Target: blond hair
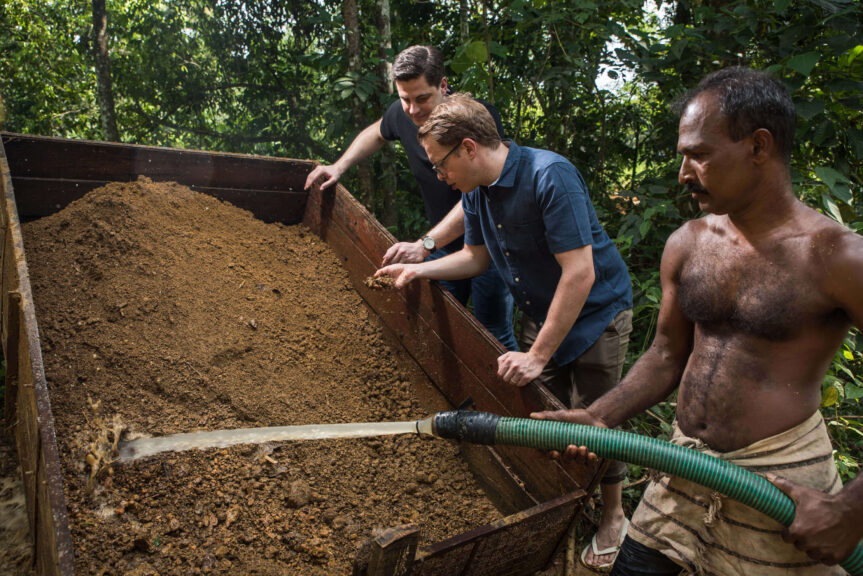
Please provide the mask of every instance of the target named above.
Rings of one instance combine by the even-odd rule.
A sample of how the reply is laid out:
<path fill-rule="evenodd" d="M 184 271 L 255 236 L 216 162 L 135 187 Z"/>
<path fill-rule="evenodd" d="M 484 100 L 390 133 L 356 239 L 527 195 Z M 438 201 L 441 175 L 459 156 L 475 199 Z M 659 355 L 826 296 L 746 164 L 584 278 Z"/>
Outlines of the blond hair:
<path fill-rule="evenodd" d="M 486 107 L 475 99 L 468 93 L 456 93 L 451 95 L 435 108 L 427 120 L 418 130 L 418 138 L 421 143 L 427 138 L 431 138 L 442 146 L 451 146 L 465 139 L 469 138 L 482 145 L 492 149 L 497 149 L 501 142 L 494 119 Z"/>

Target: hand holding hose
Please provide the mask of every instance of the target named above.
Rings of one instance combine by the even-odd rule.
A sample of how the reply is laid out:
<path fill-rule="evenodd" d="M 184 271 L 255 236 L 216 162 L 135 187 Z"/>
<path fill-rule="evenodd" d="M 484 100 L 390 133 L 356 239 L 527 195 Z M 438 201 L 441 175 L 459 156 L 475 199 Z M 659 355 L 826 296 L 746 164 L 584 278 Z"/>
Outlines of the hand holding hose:
<path fill-rule="evenodd" d="M 793 544 L 812 558 L 828 565 L 835 565 L 849 557 L 859 543 L 862 536 L 859 523 L 853 525 L 850 520 L 856 516 L 847 509 L 841 494 L 827 494 L 811 488 L 800 485 L 768 473 L 767 479 L 795 501 L 796 511 L 792 524 L 784 530 L 783 539 Z"/>
<path fill-rule="evenodd" d="M 565 410 L 535 412 L 530 414 L 530 418 L 541 420 L 555 420 L 603 428 L 609 427 L 599 418 L 591 414 L 588 410 L 582 409 L 563 409 Z M 584 446 L 569 445 L 563 453 L 555 451 L 550 451 L 549 454 L 556 459 L 560 459 L 565 462 L 573 462 L 584 465 L 592 465 L 597 461 L 598 457 L 595 453 L 590 451 L 588 447 Z"/>

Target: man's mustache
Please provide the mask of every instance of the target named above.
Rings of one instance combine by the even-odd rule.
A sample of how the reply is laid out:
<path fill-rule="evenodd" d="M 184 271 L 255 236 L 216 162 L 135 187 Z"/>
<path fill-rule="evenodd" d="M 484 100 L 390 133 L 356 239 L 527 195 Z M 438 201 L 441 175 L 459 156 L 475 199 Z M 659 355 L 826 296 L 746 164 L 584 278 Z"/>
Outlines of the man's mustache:
<path fill-rule="evenodd" d="M 687 192 L 691 194 L 695 194 L 696 193 L 706 195 L 710 193 L 704 187 L 697 183 L 688 183 L 686 186 Z"/>

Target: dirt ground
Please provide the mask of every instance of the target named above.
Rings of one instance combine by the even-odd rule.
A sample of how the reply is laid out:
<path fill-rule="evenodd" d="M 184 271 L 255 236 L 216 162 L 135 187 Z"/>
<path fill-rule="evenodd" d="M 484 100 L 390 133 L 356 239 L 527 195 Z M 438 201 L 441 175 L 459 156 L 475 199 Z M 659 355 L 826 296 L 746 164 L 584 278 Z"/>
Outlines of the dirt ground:
<path fill-rule="evenodd" d="M 0 429 L 0 576 L 29 576 L 33 574 L 32 565 L 32 544 L 30 540 L 24 490 L 14 447 L 10 435 L 6 435 L 6 429 Z"/>
<path fill-rule="evenodd" d="M 336 255 L 306 227 L 262 223 L 246 212 L 175 184 L 145 181 L 110 185 L 95 191 L 56 214 L 24 225 L 24 235 L 63 470 L 78 574 L 348 574 L 357 548 L 375 529 L 409 523 L 420 524 L 424 545 L 463 532 L 501 517 L 476 484 L 451 442 L 408 436 L 381 439 L 322 441 L 171 453 L 128 464 L 108 466 L 105 448 L 121 428 L 131 435 L 157 435 L 224 428 L 417 419 L 446 406 L 421 406 L 431 384 L 389 336 L 352 286 Z"/>

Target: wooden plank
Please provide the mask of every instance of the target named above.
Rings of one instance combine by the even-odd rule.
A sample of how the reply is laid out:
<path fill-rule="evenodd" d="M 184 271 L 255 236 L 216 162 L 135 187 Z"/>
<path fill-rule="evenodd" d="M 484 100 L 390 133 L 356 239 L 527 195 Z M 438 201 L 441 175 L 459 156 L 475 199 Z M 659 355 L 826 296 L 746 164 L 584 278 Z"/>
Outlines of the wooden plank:
<path fill-rule="evenodd" d="M 3 292 L 8 294 L 7 303 L 3 311 L 3 323 L 4 327 L 3 334 L 3 356 L 6 361 L 5 373 L 4 412 L 6 425 L 10 427 L 16 422 L 16 407 L 18 394 L 19 370 L 19 346 L 21 307 L 21 296 L 17 291 Z"/>
<path fill-rule="evenodd" d="M 580 512 L 586 499 L 585 492 L 579 491 L 563 496 L 466 533 L 440 542 L 418 551 L 414 565 L 413 576 L 461 575 L 466 576 L 510 576 L 530 574 L 542 569 L 548 564 L 571 523 Z"/>
<path fill-rule="evenodd" d="M 72 576 L 74 572 L 74 554 L 66 506 L 62 470 L 57 449 L 53 419 L 46 382 L 39 355 L 35 390 L 38 412 L 42 417 L 39 430 L 40 436 L 37 476 L 37 493 L 38 511 L 36 533 L 38 545 L 36 552 L 45 569 L 42 574 L 53 576 Z"/>
<path fill-rule="evenodd" d="M 132 181 L 143 175 L 158 181 L 170 180 L 186 185 L 242 189 L 303 191 L 306 176 L 317 163 L 310 161 L 226 153 L 208 152 L 114 143 L 84 141 L 6 133 L 1 133 L 11 172 L 17 177 L 63 178 L 73 180 Z"/>
<path fill-rule="evenodd" d="M 367 542 L 368 550 L 360 550 L 354 563 L 353 576 L 408 576 L 411 572 L 414 559 L 418 545 L 420 534 L 419 526 L 412 524 L 388 528 Z"/>
<path fill-rule="evenodd" d="M 19 217 L 26 220 L 53 214 L 92 190 L 110 182 L 99 180 L 77 180 L 22 177 L 14 177 L 13 180 Z M 223 188 L 191 185 L 190 188 L 228 202 L 240 208 L 250 211 L 257 218 L 266 222 L 279 222 L 287 224 L 295 224 L 301 221 L 304 213 L 307 196 L 306 191 L 280 190 L 266 190 Z"/>
<path fill-rule="evenodd" d="M 459 447 L 461 455 L 468 465 L 475 478 L 487 496 L 493 503 L 497 509 L 506 514 L 512 514 L 539 504 L 539 500 L 524 489 L 523 483 L 506 463 L 496 448 L 463 443 Z"/>
<path fill-rule="evenodd" d="M 15 410 L 17 418 L 15 422 L 15 437 L 28 511 L 28 522 L 31 540 L 35 543 L 36 511 L 39 505 L 36 490 L 36 477 L 39 455 L 39 415 L 35 394 L 34 379 L 30 363 L 29 344 L 24 334 L 17 339 L 19 343 L 16 350 L 16 364 L 19 368 L 17 392 L 15 400 Z M 20 308 L 10 312 L 21 314 Z M 20 326 L 21 333 L 25 331 L 25 327 Z"/>

